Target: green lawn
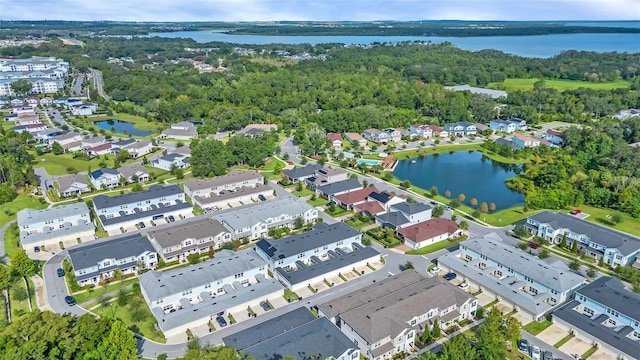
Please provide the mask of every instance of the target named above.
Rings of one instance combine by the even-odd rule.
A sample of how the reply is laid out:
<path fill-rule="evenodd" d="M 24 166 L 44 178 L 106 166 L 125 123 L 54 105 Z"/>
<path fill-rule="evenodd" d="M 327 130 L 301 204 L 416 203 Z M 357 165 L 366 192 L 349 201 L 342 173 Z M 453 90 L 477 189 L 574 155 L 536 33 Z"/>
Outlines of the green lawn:
<path fill-rule="evenodd" d="M 371 218 L 367 218 L 363 221 L 360 219 L 356 219 L 358 218 L 354 217 L 346 221 L 347 224 L 352 227 L 358 230 L 366 226 L 374 224 L 376 222 Z"/>
<path fill-rule="evenodd" d="M 14 322 L 18 318 L 27 313 L 30 312 L 29 307 L 28 299 L 18 300 L 19 297 L 21 299 L 26 296 L 26 291 L 23 278 L 21 276 L 17 276 L 12 278 L 12 283 L 10 287 L 11 315 Z M 33 297 L 35 293 L 35 290 L 32 282 L 29 281 L 29 297 Z M 36 302 L 32 302 L 32 307 L 37 308 Z"/>
<path fill-rule="evenodd" d="M 135 284 L 138 280 L 137 278 L 131 278 L 133 279 L 128 279 L 121 282 L 90 290 L 91 291 L 86 291 L 73 295 L 75 300 L 78 304 L 82 304 L 87 302 L 98 298 L 106 293 L 115 292 L 129 285 Z"/>
<path fill-rule="evenodd" d="M 297 190 L 292 191 L 292 195 L 299 197 L 303 197 L 310 196 L 314 193 L 313 191 L 308 189 L 305 187 L 303 187 L 301 191 L 297 191 Z"/>
<path fill-rule="evenodd" d="M 523 326 L 523 329 L 533 335 L 537 335 L 552 325 L 552 322 L 548 320 L 545 320 L 541 322 L 533 321 Z"/>
<path fill-rule="evenodd" d="M 597 346 L 593 346 L 587 351 L 583 354 L 581 356 L 582 359 L 586 359 L 595 353 L 598 349 L 598 347 Z"/>
<path fill-rule="evenodd" d="M 584 219 L 586 220 L 601 225 L 607 226 L 617 230 L 625 232 L 638 236 L 640 236 L 640 220 L 636 219 L 625 213 L 610 209 L 597 208 L 586 205 L 582 205 L 575 207 L 590 215 Z M 607 216 L 610 216 L 617 213 L 622 214 L 623 221 L 618 224 L 613 223 Z M 571 208 L 566 211 L 572 210 Z"/>
<path fill-rule="evenodd" d="M 307 203 L 314 207 L 319 206 L 325 205 L 328 201 L 328 200 L 321 197 L 316 197 L 316 199 L 312 201 L 313 200 L 307 200 Z"/>
<path fill-rule="evenodd" d="M 335 208 L 334 212 L 331 212 L 329 208 L 328 210 L 327 208 L 326 213 L 333 217 L 339 217 L 350 213 L 352 212 L 339 206 L 335 206 Z"/>
<path fill-rule="evenodd" d="M 627 88 L 631 85 L 629 82 L 622 80 L 618 80 L 611 82 L 600 83 L 572 80 L 544 79 L 546 87 L 554 88 L 559 91 L 570 90 L 581 88 L 586 88 L 598 90 L 610 90 L 620 88 Z M 514 79 L 507 79 L 503 82 L 499 83 L 489 83 L 488 87 L 509 90 L 533 90 L 533 84 L 541 79 L 536 79 L 516 78 Z"/>
<path fill-rule="evenodd" d="M 555 348 L 559 348 L 570 340 L 576 336 L 573 334 L 569 334 L 562 339 L 553 345 Z"/>
<path fill-rule="evenodd" d="M 5 232 L 3 241 L 4 239 L 5 253 L 10 259 L 16 251 L 20 248 L 19 241 L 19 232 L 17 224 L 14 223 L 9 226 Z"/>
<path fill-rule="evenodd" d="M 156 321 L 148 307 L 146 305 L 142 307 L 146 313 L 145 319 L 139 323 L 136 323 L 132 320 L 131 311 L 126 304 L 124 307 L 117 305 L 117 302 L 112 302 L 106 307 L 100 306 L 92 311 L 101 316 L 106 316 L 110 318 L 116 318 L 121 320 L 129 328 L 141 335 L 159 343 L 164 343 L 166 340 L 161 332 L 155 330 L 154 325 Z M 145 304 L 142 295 L 135 295 L 129 294 L 130 299 L 138 298 Z"/>
<path fill-rule="evenodd" d="M 16 219 L 17 212 L 23 209 L 28 208 L 42 209 L 47 207 L 47 203 L 42 200 L 29 196 L 30 195 L 19 194 L 17 198 L 11 202 L 8 203 L 0 204 L 0 227 L 2 226 L 11 220 Z"/>
<path fill-rule="evenodd" d="M 434 244 L 423 247 L 417 250 L 413 250 L 405 253 L 405 254 L 410 255 L 422 255 L 431 253 L 440 250 L 444 249 L 457 244 L 462 241 L 468 238 L 467 236 L 463 236 L 453 240 L 446 240 L 438 242 Z"/>

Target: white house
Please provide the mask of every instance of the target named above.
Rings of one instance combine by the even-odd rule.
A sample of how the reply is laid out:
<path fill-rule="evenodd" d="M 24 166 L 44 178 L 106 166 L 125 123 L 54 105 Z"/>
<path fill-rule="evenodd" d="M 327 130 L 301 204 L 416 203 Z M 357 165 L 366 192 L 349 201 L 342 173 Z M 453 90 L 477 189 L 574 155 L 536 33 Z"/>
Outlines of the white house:
<path fill-rule="evenodd" d="M 564 144 L 564 137 L 562 132 L 556 130 L 550 129 L 546 131 L 545 136 L 546 140 L 555 145 L 559 146 L 563 146 Z"/>
<path fill-rule="evenodd" d="M 103 280 L 114 277 L 117 271 L 121 275 L 137 274 L 140 269 L 154 269 L 158 262 L 155 251 L 148 239 L 138 234 L 117 238 L 108 238 L 74 247 L 68 250 L 69 255 L 77 282 L 79 286 L 92 285 L 97 285 Z"/>
<path fill-rule="evenodd" d="M 103 168 L 98 170 L 92 171 L 89 175 L 89 179 L 95 189 L 99 190 L 104 189 L 109 189 L 120 186 L 120 178 L 121 176 L 118 170 L 109 168 Z"/>
<path fill-rule="evenodd" d="M 366 129 L 363 133 L 364 138 L 373 142 L 376 143 L 386 144 L 390 140 L 388 134 L 378 129 L 372 128 L 368 128 L 370 129 Z"/>
<path fill-rule="evenodd" d="M 356 143 L 359 147 L 364 148 L 367 146 L 367 140 L 361 135 L 357 133 L 345 133 L 344 136 L 347 141 L 352 144 Z"/>
<path fill-rule="evenodd" d="M 433 130 L 427 125 L 420 124 L 416 123 L 417 124 L 414 124 L 409 127 L 409 131 L 413 134 L 415 134 L 423 138 L 430 139 L 433 135 Z"/>
<path fill-rule="evenodd" d="M 149 171 L 139 163 L 134 163 L 126 165 L 119 168 L 118 171 L 121 177 L 125 178 L 128 183 L 135 183 L 133 182 L 143 183 L 149 181 L 150 179 Z"/>
<path fill-rule="evenodd" d="M 397 232 L 404 240 L 404 244 L 415 250 L 441 241 L 451 239 L 462 236 L 462 231 L 455 222 L 444 218 L 436 218 L 420 222 L 398 229 Z"/>
<path fill-rule="evenodd" d="M 95 235 L 95 227 L 91 221 L 88 206 L 83 202 L 79 202 L 68 205 L 63 205 L 51 208 L 41 210 L 27 209 L 20 210 L 17 214 L 17 222 L 20 233 L 20 245 L 29 253 L 48 247 L 57 248 L 58 244 L 61 243 L 68 247 L 78 244 L 78 240 L 83 241 L 89 241 L 94 239 Z"/>
<path fill-rule="evenodd" d="M 393 128 L 387 128 L 382 131 L 387 134 L 387 137 L 389 141 L 399 142 L 401 139 L 402 135 L 401 131 L 398 130 Z"/>
<path fill-rule="evenodd" d="M 339 327 L 342 332 L 361 350 L 362 355 L 374 360 L 390 359 L 397 354 L 412 352 L 415 347 L 416 339 L 427 327 L 432 328 L 436 319 L 442 329 L 464 320 L 473 320 L 479 302 L 471 295 L 439 277 L 425 278 L 412 269 L 400 273 L 317 306 L 319 314 L 325 316 Z"/>
<path fill-rule="evenodd" d="M 257 201 L 261 198 L 264 199 L 273 193 L 273 189 L 263 185 L 264 181 L 263 176 L 256 171 L 242 171 L 234 169 L 227 174 L 211 178 L 197 179 L 189 179 L 184 182 L 185 193 L 191 198 L 193 202 L 205 211 L 226 208 L 228 204 L 236 204 L 240 203 L 247 204 Z"/>
<path fill-rule="evenodd" d="M 138 158 L 148 154 L 152 152 L 153 148 L 152 142 L 149 140 L 142 140 L 134 143 L 126 148 L 132 158 Z"/>
<path fill-rule="evenodd" d="M 151 163 L 153 167 L 165 170 L 170 171 L 174 166 L 178 168 L 184 168 L 189 166 L 188 159 L 187 161 L 188 156 L 184 154 L 176 153 L 171 153 L 164 156 L 158 158 L 152 161 Z"/>
<path fill-rule="evenodd" d="M 160 139 L 165 139 L 170 138 L 180 140 L 191 140 L 197 136 L 197 128 L 192 122 L 183 121 L 178 123 L 172 124 L 170 128 L 163 131 L 160 135 Z"/>
<path fill-rule="evenodd" d="M 80 195 L 87 192 L 91 192 L 91 188 L 88 182 L 84 176 L 75 174 L 70 175 L 62 176 L 57 179 L 58 186 L 56 189 L 60 197 L 66 197 Z"/>
<path fill-rule="evenodd" d="M 331 142 L 331 146 L 335 149 L 340 149 L 342 145 L 342 142 L 343 140 L 341 135 L 337 133 L 328 133 L 327 135 L 327 139 Z"/>
<path fill-rule="evenodd" d="M 448 134 L 458 136 L 471 136 L 476 135 L 477 131 L 475 124 L 468 122 L 461 122 L 449 123 L 445 124 L 444 130 L 448 132 Z"/>
<path fill-rule="evenodd" d="M 541 143 L 540 139 L 530 136 L 522 134 L 517 134 L 513 136 L 512 141 L 518 148 L 531 148 L 538 147 L 542 144 Z"/>

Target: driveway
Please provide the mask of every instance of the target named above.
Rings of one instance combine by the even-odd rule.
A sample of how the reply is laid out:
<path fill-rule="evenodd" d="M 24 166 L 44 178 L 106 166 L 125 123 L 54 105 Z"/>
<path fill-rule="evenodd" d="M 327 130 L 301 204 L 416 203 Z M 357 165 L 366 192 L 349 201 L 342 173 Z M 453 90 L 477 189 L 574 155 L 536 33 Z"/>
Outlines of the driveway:
<path fill-rule="evenodd" d="M 483 307 L 492 302 L 495 300 L 495 296 L 491 293 L 486 291 L 486 290 L 476 296 L 478 300 L 478 304 Z"/>
<path fill-rule="evenodd" d="M 574 337 L 558 349 L 566 353 L 582 355 L 592 347 L 590 344 L 578 337 Z"/>
<path fill-rule="evenodd" d="M 537 335 L 537 337 L 546 342 L 553 345 L 568 335 L 569 333 L 563 329 L 555 325 L 552 325 Z"/>
<path fill-rule="evenodd" d="M 616 357 L 609 354 L 600 349 L 599 349 L 589 357 L 589 360 L 616 360 Z"/>

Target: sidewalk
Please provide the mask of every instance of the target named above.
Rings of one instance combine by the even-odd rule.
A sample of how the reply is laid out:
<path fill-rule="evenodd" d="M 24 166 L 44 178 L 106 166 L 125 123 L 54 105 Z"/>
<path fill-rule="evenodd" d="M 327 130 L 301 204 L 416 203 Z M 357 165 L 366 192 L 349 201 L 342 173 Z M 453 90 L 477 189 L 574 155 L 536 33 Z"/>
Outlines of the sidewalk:
<path fill-rule="evenodd" d="M 32 275 L 30 278 L 33 283 L 36 296 L 36 302 L 37 308 L 43 311 L 53 311 L 49 304 L 47 300 L 47 295 L 43 280 L 40 276 L 36 275 Z"/>

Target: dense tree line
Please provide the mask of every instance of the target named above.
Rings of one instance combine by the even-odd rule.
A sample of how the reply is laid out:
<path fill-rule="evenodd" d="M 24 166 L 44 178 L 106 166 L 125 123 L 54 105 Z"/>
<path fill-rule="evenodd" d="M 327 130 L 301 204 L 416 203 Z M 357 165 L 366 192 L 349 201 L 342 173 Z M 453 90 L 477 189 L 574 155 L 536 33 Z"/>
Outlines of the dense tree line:
<path fill-rule="evenodd" d="M 14 189 L 30 184 L 35 184 L 36 180 L 32 165 L 35 157 L 28 152 L 29 148 L 27 144 L 32 138 L 28 132 L 24 132 L 20 134 L 12 131 L 5 131 L 0 128 L 0 204 L 12 201 L 17 195 Z"/>

